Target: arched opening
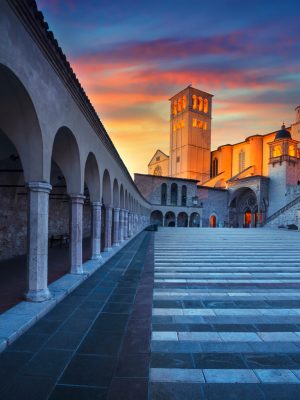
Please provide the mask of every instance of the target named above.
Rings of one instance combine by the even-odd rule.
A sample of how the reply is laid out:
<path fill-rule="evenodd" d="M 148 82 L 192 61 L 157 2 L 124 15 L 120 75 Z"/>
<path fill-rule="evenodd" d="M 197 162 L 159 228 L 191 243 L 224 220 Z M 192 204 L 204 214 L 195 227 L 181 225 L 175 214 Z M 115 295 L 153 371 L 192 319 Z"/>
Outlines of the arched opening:
<path fill-rule="evenodd" d="M 203 98 L 202 97 L 198 97 L 198 110 L 202 112 L 203 110 Z"/>
<path fill-rule="evenodd" d="M 71 242 L 71 231 L 70 229 L 72 217 L 72 203 L 74 196 L 82 194 L 79 149 L 76 139 L 71 131 L 66 127 L 61 127 L 56 134 L 53 144 L 51 162 L 50 182 L 52 186 L 52 190 L 49 199 L 49 241 L 48 264 L 48 283 L 52 282 L 70 271 L 74 262 L 72 259 Z M 85 228 L 85 223 L 90 227 L 89 204 L 89 193 L 86 188 L 87 200 L 86 207 L 83 206 L 82 213 L 82 223 L 81 232 L 74 232 L 75 235 L 80 233 L 82 238 L 91 234 Z M 80 259 L 76 261 L 81 264 L 83 260 L 89 259 L 89 243 L 86 239 L 83 253 L 76 253 Z M 83 241 L 80 245 L 82 247 Z"/>
<path fill-rule="evenodd" d="M 281 145 L 275 145 L 273 149 L 273 157 L 280 157 L 282 154 L 282 149 Z"/>
<path fill-rule="evenodd" d="M 216 228 L 217 226 L 217 220 L 216 215 L 211 215 L 210 218 L 209 222 L 210 228 Z"/>
<path fill-rule="evenodd" d="M 178 214 L 177 221 L 177 226 L 180 227 L 188 227 L 188 217 L 187 213 L 183 212 L 181 212 Z"/>
<path fill-rule="evenodd" d="M 203 108 L 204 113 L 208 113 L 209 107 L 208 99 L 204 99 Z"/>
<path fill-rule="evenodd" d="M 192 227 L 200 227 L 200 217 L 199 213 L 193 212 L 190 216 L 189 226 Z"/>
<path fill-rule="evenodd" d="M 114 179 L 113 188 L 113 204 L 112 221 L 112 225 L 113 227 L 111 240 L 113 244 L 117 244 L 118 243 L 118 239 L 119 219 L 119 206 L 120 202 L 119 193 L 119 187 L 117 179 Z"/>
<path fill-rule="evenodd" d="M 212 162 L 212 177 L 214 177 L 218 175 L 218 158 L 215 157 Z"/>
<path fill-rule="evenodd" d="M 242 172 L 245 168 L 245 151 L 242 149 L 239 154 L 239 172 Z"/>
<path fill-rule="evenodd" d="M 182 100 L 180 97 L 178 100 L 178 112 L 181 112 L 182 110 Z"/>
<path fill-rule="evenodd" d="M 30 206 L 28 191 L 25 185 L 29 182 L 39 182 L 47 180 L 44 168 L 43 157 L 43 143 L 41 130 L 35 108 L 28 92 L 17 76 L 7 67 L 0 63 L 0 188 L 1 204 L 0 227 L 0 267 L 1 271 L 0 288 L 0 313 L 6 310 L 22 300 L 24 294 L 28 288 L 29 276 L 26 272 L 31 261 L 30 257 L 27 253 L 28 246 L 36 248 L 36 243 L 30 243 L 27 239 L 27 230 L 32 210 Z M 42 260 L 47 267 L 46 253 Z"/>
<path fill-rule="evenodd" d="M 161 205 L 166 205 L 167 203 L 167 184 L 165 183 L 164 182 L 161 186 Z"/>
<path fill-rule="evenodd" d="M 192 96 L 193 105 L 193 109 L 196 110 L 197 108 L 197 96 L 195 95 Z"/>
<path fill-rule="evenodd" d="M 90 258 L 95 259 L 99 258 L 101 250 L 100 245 L 100 236 L 101 232 L 100 228 L 101 224 L 101 203 L 100 180 L 100 175 L 97 161 L 95 155 L 90 152 L 87 158 L 85 166 L 85 183 L 84 190 L 85 200 L 83 214 L 83 260 Z"/>
<path fill-rule="evenodd" d="M 187 106 L 187 99 L 185 95 L 184 94 L 182 101 L 183 110 L 185 110 Z"/>
<path fill-rule="evenodd" d="M 177 205 L 178 189 L 178 187 L 176 183 L 172 183 L 171 186 L 171 205 Z"/>
<path fill-rule="evenodd" d="M 107 251 L 111 249 L 112 221 L 112 189 L 110 175 L 108 171 L 109 170 L 105 170 L 103 175 L 102 184 L 102 212 L 101 219 L 102 223 L 101 232 L 101 251 Z"/>
<path fill-rule="evenodd" d="M 262 204 L 259 211 L 258 207 L 257 198 L 255 192 L 251 189 L 246 187 L 242 187 L 237 190 L 231 194 L 231 198 L 229 202 L 229 225 L 234 227 L 238 227 L 253 228 L 258 226 L 258 220 L 261 224 L 263 221 L 266 210 L 265 211 L 265 206 L 262 202 Z"/>
<path fill-rule="evenodd" d="M 187 186 L 185 185 L 183 185 L 181 191 L 181 204 L 182 206 L 186 206 L 187 204 Z"/>
<path fill-rule="evenodd" d="M 166 213 L 165 217 L 165 221 L 164 226 L 167 227 L 175 227 L 176 223 L 176 218 L 174 212 L 169 211 L 169 212 Z"/>

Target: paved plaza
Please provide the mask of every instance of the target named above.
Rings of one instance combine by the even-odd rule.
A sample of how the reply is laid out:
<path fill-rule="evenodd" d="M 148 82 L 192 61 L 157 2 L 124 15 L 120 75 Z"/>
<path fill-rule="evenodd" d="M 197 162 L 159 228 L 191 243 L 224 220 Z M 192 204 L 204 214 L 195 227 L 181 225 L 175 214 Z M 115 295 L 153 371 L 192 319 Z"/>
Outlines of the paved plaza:
<path fill-rule="evenodd" d="M 81 400 L 85 399 L 130 400 L 292 400 L 300 398 L 300 261 L 298 232 L 261 229 L 208 229 L 162 228 L 157 232 L 142 232 L 51 311 L 0 355 L 0 400 L 30 400 Z"/>

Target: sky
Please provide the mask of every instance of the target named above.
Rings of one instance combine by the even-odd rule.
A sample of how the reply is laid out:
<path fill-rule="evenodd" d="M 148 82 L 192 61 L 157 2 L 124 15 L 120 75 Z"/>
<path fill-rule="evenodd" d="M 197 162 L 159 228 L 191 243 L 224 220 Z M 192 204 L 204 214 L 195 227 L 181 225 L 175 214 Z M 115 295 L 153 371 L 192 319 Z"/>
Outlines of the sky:
<path fill-rule="evenodd" d="M 199 89 L 213 94 L 212 149 L 226 143 L 234 143 L 254 134 L 263 134 L 279 129 L 283 121 L 289 126 L 294 120 L 294 108 L 300 104 L 300 10 L 297 1 L 293 0 L 209 0 L 149 0 L 37 0 L 38 6 L 67 57 L 130 173 L 147 173 L 147 165 L 157 148 L 169 153 L 169 98 L 190 84 Z"/>

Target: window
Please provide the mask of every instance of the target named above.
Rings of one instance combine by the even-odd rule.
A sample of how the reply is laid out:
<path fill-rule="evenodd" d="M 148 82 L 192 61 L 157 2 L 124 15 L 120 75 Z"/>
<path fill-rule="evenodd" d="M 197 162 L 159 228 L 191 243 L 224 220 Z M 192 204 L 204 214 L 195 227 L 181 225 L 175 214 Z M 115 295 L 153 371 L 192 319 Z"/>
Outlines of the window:
<path fill-rule="evenodd" d="M 183 110 L 185 110 L 187 105 L 187 100 L 185 95 L 184 94 L 182 101 Z"/>
<path fill-rule="evenodd" d="M 178 188 L 176 183 L 172 183 L 171 188 L 171 205 L 177 205 L 177 198 Z"/>
<path fill-rule="evenodd" d="M 202 97 L 198 97 L 198 109 L 199 111 L 203 111 L 203 98 Z"/>
<path fill-rule="evenodd" d="M 197 127 L 201 129 L 203 128 L 203 121 L 199 120 L 197 120 Z"/>
<path fill-rule="evenodd" d="M 176 99 L 173 103 L 173 114 L 176 115 L 177 113 L 177 101 Z"/>
<path fill-rule="evenodd" d="M 206 99 L 204 99 L 204 111 L 203 109 L 204 113 L 208 113 L 208 106 L 209 108 L 208 100 Z"/>
<path fill-rule="evenodd" d="M 296 156 L 295 146 L 293 145 L 289 145 L 289 156 L 294 157 Z"/>
<path fill-rule="evenodd" d="M 182 98 L 178 99 L 178 112 L 181 112 L 182 110 L 182 99 L 180 99 Z"/>
<path fill-rule="evenodd" d="M 182 206 L 186 206 L 187 200 L 187 189 L 186 185 L 184 185 L 182 186 L 181 197 L 181 204 Z"/>
<path fill-rule="evenodd" d="M 206 130 L 207 130 L 207 122 L 204 122 L 203 125 L 203 129 Z"/>
<path fill-rule="evenodd" d="M 197 96 L 195 95 L 192 96 L 193 104 L 193 109 L 196 110 L 197 108 Z"/>
<path fill-rule="evenodd" d="M 192 122 L 192 126 L 195 127 L 197 127 L 197 119 L 195 118 L 193 118 Z"/>
<path fill-rule="evenodd" d="M 167 184 L 165 183 L 164 182 L 161 186 L 161 205 L 166 205 L 167 199 Z"/>
<path fill-rule="evenodd" d="M 180 157 L 178 156 L 177 155 L 176 160 L 177 163 L 180 162 Z"/>
<path fill-rule="evenodd" d="M 218 175 L 218 159 L 216 158 L 214 158 L 212 164 L 212 177 L 214 177 Z"/>
<path fill-rule="evenodd" d="M 157 156 L 156 159 L 156 161 L 160 161 L 160 156 Z"/>
<path fill-rule="evenodd" d="M 156 166 L 154 170 L 154 175 L 157 176 L 161 176 L 162 174 L 162 168 L 160 166 Z"/>
<path fill-rule="evenodd" d="M 242 149 L 239 154 L 239 172 L 242 172 L 245 168 L 245 153 L 243 149 Z"/>
<path fill-rule="evenodd" d="M 273 149 L 273 157 L 278 157 L 282 155 L 282 150 L 281 145 L 275 145 Z"/>

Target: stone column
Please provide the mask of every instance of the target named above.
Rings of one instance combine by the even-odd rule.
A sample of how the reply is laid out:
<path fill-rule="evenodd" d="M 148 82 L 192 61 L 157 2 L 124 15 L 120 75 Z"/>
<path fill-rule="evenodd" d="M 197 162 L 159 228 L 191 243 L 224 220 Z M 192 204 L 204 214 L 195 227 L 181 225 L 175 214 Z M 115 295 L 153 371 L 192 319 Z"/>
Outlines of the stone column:
<path fill-rule="evenodd" d="M 123 229 L 124 233 L 124 239 L 128 239 L 129 235 L 128 237 L 128 210 L 124 210 L 124 231 Z"/>
<path fill-rule="evenodd" d="M 101 252 L 101 202 L 91 202 L 91 259 L 94 260 L 98 260 L 102 259 Z"/>
<path fill-rule="evenodd" d="M 82 262 L 82 228 L 83 210 L 83 206 L 85 197 L 82 195 L 70 195 L 70 252 L 71 268 L 70 272 L 74 274 L 79 274 L 83 273 Z"/>
<path fill-rule="evenodd" d="M 112 209 L 113 209 L 111 205 L 107 205 L 106 207 L 105 205 L 105 242 L 104 251 L 110 251 L 111 249 L 112 243 Z"/>
<path fill-rule="evenodd" d="M 133 216 L 132 212 L 129 212 L 129 237 L 132 237 L 133 233 L 132 229 L 133 227 Z"/>
<path fill-rule="evenodd" d="M 48 226 L 49 204 L 49 193 L 53 187 L 49 184 L 44 182 L 30 182 L 27 184 L 28 192 L 28 203 L 27 208 L 28 212 L 27 231 L 27 291 L 25 294 L 25 300 L 33 302 L 42 302 L 52 297 L 47 285 L 48 281 Z"/>
<path fill-rule="evenodd" d="M 114 208 L 114 215 L 113 232 L 113 246 L 119 246 L 119 239 L 120 221 L 120 208 Z"/>
<path fill-rule="evenodd" d="M 124 226 L 124 210 L 122 209 L 120 209 L 120 215 L 119 226 L 118 237 L 119 243 L 123 242 L 124 238 L 123 228 Z"/>

